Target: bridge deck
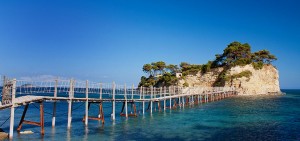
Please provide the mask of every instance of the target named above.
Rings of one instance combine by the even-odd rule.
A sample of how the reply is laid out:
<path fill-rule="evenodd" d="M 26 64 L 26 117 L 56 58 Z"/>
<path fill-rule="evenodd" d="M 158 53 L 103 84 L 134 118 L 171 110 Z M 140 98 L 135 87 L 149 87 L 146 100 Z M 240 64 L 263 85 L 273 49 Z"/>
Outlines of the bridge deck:
<path fill-rule="evenodd" d="M 86 102 L 87 100 L 87 98 L 78 98 L 60 97 L 43 96 L 25 95 L 27 96 L 23 96 L 15 98 L 15 107 L 16 107 L 32 103 L 36 102 L 49 101 L 67 101 L 71 100 L 74 102 Z M 100 103 L 101 102 L 110 102 L 114 101 L 119 102 L 126 102 L 124 101 L 133 102 L 140 102 L 159 101 L 165 99 L 176 98 L 185 96 L 198 95 L 205 95 L 205 94 L 209 95 L 217 93 L 222 93 L 222 91 L 218 91 L 220 92 L 214 92 L 202 94 L 179 94 L 175 95 L 163 96 L 158 98 L 146 99 L 104 99 L 92 98 L 88 98 L 88 102 Z M 0 105 L 0 110 L 4 109 L 9 108 L 13 105 L 11 104 L 7 104 L 5 105 Z"/>
<path fill-rule="evenodd" d="M 15 102 L 16 106 L 23 105 L 27 105 L 25 104 L 41 101 L 43 101 L 45 97 L 43 96 L 39 96 L 25 95 L 27 96 L 23 96 L 15 98 Z M 4 109 L 8 108 L 12 106 L 12 104 L 6 104 L 4 105 L 0 105 L 0 109 Z"/>

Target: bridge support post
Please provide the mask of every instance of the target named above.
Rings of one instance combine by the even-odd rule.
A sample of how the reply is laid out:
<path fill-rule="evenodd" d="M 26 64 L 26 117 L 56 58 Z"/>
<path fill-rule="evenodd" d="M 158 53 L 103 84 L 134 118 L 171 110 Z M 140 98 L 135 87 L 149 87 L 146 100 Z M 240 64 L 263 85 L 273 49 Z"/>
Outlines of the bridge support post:
<path fill-rule="evenodd" d="M 42 101 L 40 104 L 40 122 L 41 130 L 41 134 L 44 135 L 44 106 Z"/>
<path fill-rule="evenodd" d="M 20 132 L 22 126 L 26 113 L 28 109 L 29 104 L 25 105 L 21 119 L 18 126 L 17 131 Z"/>
<path fill-rule="evenodd" d="M 183 96 L 181 97 L 182 101 L 182 106 L 184 109 L 185 103 L 185 97 Z M 183 88 L 181 86 L 181 92 L 182 96 L 184 93 L 183 92 Z"/>
<path fill-rule="evenodd" d="M 99 95 L 99 99 L 102 100 L 102 93 L 104 92 L 102 91 L 103 89 L 102 88 L 103 86 L 102 86 L 102 83 L 101 82 L 99 87 L 99 93 L 100 95 Z M 99 104 L 99 114 L 98 114 L 98 118 L 100 118 L 102 115 L 101 114 L 102 103 Z M 103 102 L 103 101 L 102 101 Z M 100 104 L 101 104 L 101 105 Z M 101 106 L 101 107 L 100 107 Z M 103 119 L 104 119 L 104 118 Z"/>
<path fill-rule="evenodd" d="M 152 115 L 153 102 L 152 100 L 153 96 L 153 86 L 149 87 L 151 88 L 150 92 L 151 91 L 150 104 L 150 109 L 151 107 L 150 112 Z"/>
<path fill-rule="evenodd" d="M 194 104 L 194 95 L 192 95 L 192 104 Z"/>
<path fill-rule="evenodd" d="M 68 108 L 68 125 L 67 126 L 69 130 L 71 128 L 72 116 L 72 99 L 74 96 L 74 80 L 71 79 L 70 82 L 69 98 L 69 99 L 68 103 L 69 101 Z"/>
<path fill-rule="evenodd" d="M 112 87 L 113 87 L 112 98 L 112 112 L 111 117 L 114 122 L 115 120 L 115 89 L 116 85 L 115 87 L 115 82 L 113 82 Z"/>
<path fill-rule="evenodd" d="M 210 99 L 210 95 L 212 94 L 207 94 L 207 103 L 208 103 Z"/>
<path fill-rule="evenodd" d="M 97 117 L 100 118 L 100 119 L 102 122 L 103 125 L 105 121 L 104 118 L 103 105 L 103 103 L 102 101 L 99 105 L 99 115 L 101 115 Z"/>
<path fill-rule="evenodd" d="M 209 92 L 206 97 L 206 101 L 208 104 L 209 100 Z"/>
<path fill-rule="evenodd" d="M 131 96 L 131 100 L 135 99 L 134 98 L 134 84 L 132 84 L 132 90 L 131 88 L 132 91 Z"/>
<path fill-rule="evenodd" d="M 182 106 L 184 109 L 185 105 L 185 97 L 182 97 Z"/>
<path fill-rule="evenodd" d="M 52 127 L 55 127 L 56 117 L 56 103 L 57 105 L 56 99 L 53 103 L 53 107 L 52 122 Z M 58 97 L 57 96 L 57 89 L 58 85 L 58 81 L 56 78 L 55 82 L 54 93 L 54 98 Z"/>
<path fill-rule="evenodd" d="M 141 87 L 143 88 L 142 92 L 143 98 L 143 103 L 142 101 L 143 108 L 142 106 L 143 110 L 143 114 L 145 114 L 145 93 L 144 95 L 145 92 L 145 88 Z"/>
<path fill-rule="evenodd" d="M 17 129 L 18 133 L 19 131 L 20 133 L 22 126 L 23 123 L 33 125 L 42 127 L 41 128 L 41 135 L 44 135 L 44 110 L 43 101 L 39 101 L 40 105 L 40 121 L 38 122 L 24 120 L 25 118 L 26 113 L 29 105 L 27 105 L 29 104 L 25 105 L 23 113 Z"/>
<path fill-rule="evenodd" d="M 140 90 L 140 99 L 142 99 L 142 92 L 143 94 L 142 89 L 143 89 L 141 85 Z"/>
<path fill-rule="evenodd" d="M 182 107 L 181 103 L 181 99 L 179 95 L 178 99 L 178 103 L 180 108 Z"/>
<path fill-rule="evenodd" d="M 126 83 L 124 86 L 124 90 L 125 104 L 125 115 L 127 119 L 128 117 L 128 107 L 127 96 L 127 92 Z"/>
<path fill-rule="evenodd" d="M 171 85 L 169 88 L 170 101 L 170 105 L 169 106 L 171 110 L 172 108 L 172 97 L 171 99 L 172 92 Z"/>
<path fill-rule="evenodd" d="M 68 126 L 67 124 L 68 130 L 71 126 L 71 124 L 72 116 L 71 118 L 72 110 L 72 100 L 69 100 L 68 103 L 69 103 L 68 106 Z"/>
<path fill-rule="evenodd" d="M 202 105 L 202 94 L 200 94 L 200 102 Z"/>
<path fill-rule="evenodd" d="M 11 102 L 12 104 L 10 114 L 11 114 L 10 117 L 10 127 L 9 138 L 12 139 L 13 137 L 14 121 L 14 116 L 15 106 L 15 102 L 16 86 L 16 79 L 13 79 L 12 92 L 12 98 Z M 6 80 L 3 81 L 5 81 L 4 84 L 6 83 Z"/>
<path fill-rule="evenodd" d="M 166 95 L 166 85 L 164 88 L 164 112 L 166 109 L 166 97 L 165 99 Z"/>
<path fill-rule="evenodd" d="M 86 92 L 85 90 L 86 98 L 85 112 L 85 124 L 87 127 L 88 123 L 88 116 L 89 118 L 88 112 L 89 108 L 88 95 L 88 80 L 86 80 Z"/>

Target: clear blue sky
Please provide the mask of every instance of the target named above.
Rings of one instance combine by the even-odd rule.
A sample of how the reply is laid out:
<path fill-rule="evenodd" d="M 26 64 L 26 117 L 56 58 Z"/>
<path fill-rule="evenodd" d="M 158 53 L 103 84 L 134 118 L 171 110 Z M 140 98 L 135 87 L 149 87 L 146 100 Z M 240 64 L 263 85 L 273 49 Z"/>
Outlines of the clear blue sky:
<path fill-rule="evenodd" d="M 219 0 L 154 0 L 148 1 L 144 0 L 96 1 L 77 1 L 69 0 L 45 1 L 1 0 L 0 5 L 0 74 L 15 77 L 46 75 L 73 77 L 79 79 L 88 79 L 94 81 L 110 82 L 115 81 L 119 83 L 137 83 L 143 74 L 142 69 L 143 64 L 161 60 L 168 63 L 177 64 L 184 61 L 197 64 L 201 64 L 213 59 L 215 54 L 222 53 L 223 49 L 232 41 L 248 42 L 251 46 L 253 51 L 268 49 L 280 59 L 275 64 L 280 72 L 280 83 L 282 88 L 299 88 L 300 72 L 300 66 L 297 58 L 300 52 L 300 0 L 250 0 L 246 1 L 236 0 L 223 1 Z"/>

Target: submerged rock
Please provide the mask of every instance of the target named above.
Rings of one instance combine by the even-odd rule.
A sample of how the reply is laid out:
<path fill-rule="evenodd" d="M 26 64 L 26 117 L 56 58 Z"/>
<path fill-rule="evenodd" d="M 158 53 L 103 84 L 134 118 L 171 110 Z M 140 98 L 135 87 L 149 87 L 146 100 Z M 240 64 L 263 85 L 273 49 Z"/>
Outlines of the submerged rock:
<path fill-rule="evenodd" d="M 20 134 L 31 134 L 35 133 L 29 130 L 24 131 L 20 132 Z"/>

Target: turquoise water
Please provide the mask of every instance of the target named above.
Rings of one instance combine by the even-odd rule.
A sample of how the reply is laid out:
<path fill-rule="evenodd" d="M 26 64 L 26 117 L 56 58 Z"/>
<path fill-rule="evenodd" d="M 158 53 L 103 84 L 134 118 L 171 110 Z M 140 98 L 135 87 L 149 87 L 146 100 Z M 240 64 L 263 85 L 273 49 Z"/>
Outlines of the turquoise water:
<path fill-rule="evenodd" d="M 300 90 L 282 90 L 287 94 L 282 96 L 267 96 L 245 97 L 236 97 L 210 103 L 170 111 L 160 112 L 157 111 L 152 114 L 147 113 L 143 116 L 141 113 L 137 118 L 126 118 L 118 116 L 115 122 L 110 122 L 110 105 L 106 104 L 103 106 L 106 108 L 105 119 L 106 123 L 103 125 L 97 121 L 89 121 L 89 125 L 85 127 L 81 120 L 84 114 L 84 105 L 81 103 L 75 103 L 74 106 L 72 128 L 67 131 L 67 103 L 64 102 L 58 103 L 59 110 L 55 129 L 51 127 L 51 115 L 52 103 L 45 103 L 45 127 L 45 136 L 41 136 L 39 127 L 24 125 L 22 130 L 32 130 L 35 134 L 25 135 L 19 135 L 15 132 L 14 140 L 99 140 L 192 140 L 206 140 L 210 141 L 223 140 L 247 140 L 251 141 L 256 140 L 300 140 Z M 39 112 L 35 107 L 39 105 L 37 104 L 30 106 L 27 114 L 26 119 L 38 120 Z M 9 116 L 9 110 L 2 110 L 0 113 L 0 126 Z M 16 109 L 16 124 L 22 113 L 22 108 Z M 96 115 L 97 105 L 92 105 L 90 115 Z M 8 132 L 8 122 L 1 127 Z M 121 104 L 117 104 L 118 108 L 116 112 L 120 111 Z"/>

